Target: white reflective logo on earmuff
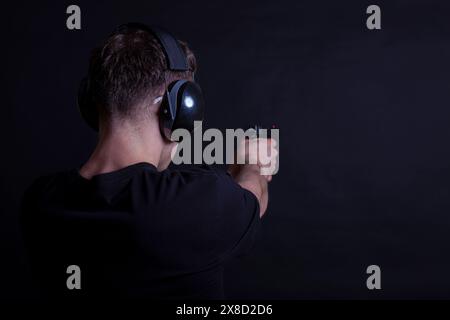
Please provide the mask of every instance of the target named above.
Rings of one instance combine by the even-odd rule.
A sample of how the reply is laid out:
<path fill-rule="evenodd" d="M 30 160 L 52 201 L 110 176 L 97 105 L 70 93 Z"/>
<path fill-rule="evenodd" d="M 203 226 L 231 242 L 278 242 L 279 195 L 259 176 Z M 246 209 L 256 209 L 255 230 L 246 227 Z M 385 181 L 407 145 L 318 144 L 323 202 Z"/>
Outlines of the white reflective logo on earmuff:
<path fill-rule="evenodd" d="M 188 96 L 186 96 L 184 100 L 184 103 L 186 107 L 190 108 L 194 106 L 194 99 L 193 101 L 192 97 Z"/>

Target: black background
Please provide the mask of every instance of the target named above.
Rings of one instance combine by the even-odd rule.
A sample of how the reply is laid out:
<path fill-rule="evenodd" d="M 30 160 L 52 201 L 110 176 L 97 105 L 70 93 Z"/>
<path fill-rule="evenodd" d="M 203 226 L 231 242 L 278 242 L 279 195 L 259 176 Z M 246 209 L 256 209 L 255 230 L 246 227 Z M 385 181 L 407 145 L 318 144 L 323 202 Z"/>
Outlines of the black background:
<path fill-rule="evenodd" d="M 66 1 L 2 4 L 2 112 L 1 141 L 0 296 L 7 298 L 33 298 L 37 294 L 32 288 L 17 221 L 20 196 L 37 175 L 79 166 L 95 146 L 96 136 L 81 120 L 75 102 L 78 83 L 86 71 L 89 51 L 117 25 L 129 21 L 139 21 L 163 26 L 191 45 L 201 66 L 197 77 L 206 95 L 207 109 L 205 127 L 232 128 L 254 123 L 280 127 L 280 170 L 271 183 L 271 201 L 259 242 L 248 258 L 230 263 L 226 275 L 227 295 L 233 298 L 450 298 L 450 151 L 449 146 L 450 124 L 450 14 L 448 1 L 272 1 L 127 1 Z M 377 3 L 382 9 L 382 30 L 370 31 L 366 28 L 366 7 Z M 369 291 L 366 287 L 366 267 L 372 264 L 380 265 L 382 272 L 382 290 Z M 66 28 L 66 7 L 77 3 L 82 9 L 82 30 L 72 31 Z"/>

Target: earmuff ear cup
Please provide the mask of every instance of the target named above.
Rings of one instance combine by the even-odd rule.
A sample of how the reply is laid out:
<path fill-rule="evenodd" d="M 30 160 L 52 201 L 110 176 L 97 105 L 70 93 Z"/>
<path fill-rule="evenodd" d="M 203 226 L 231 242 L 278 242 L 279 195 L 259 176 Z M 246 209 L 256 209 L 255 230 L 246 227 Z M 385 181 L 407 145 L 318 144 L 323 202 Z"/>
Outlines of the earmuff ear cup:
<path fill-rule="evenodd" d="M 99 121 L 98 113 L 94 103 L 93 103 L 89 88 L 89 79 L 86 77 L 82 79 L 78 92 L 78 97 L 77 101 L 79 110 L 82 117 L 85 121 L 93 130 L 98 131 Z"/>
<path fill-rule="evenodd" d="M 195 121 L 202 121 L 204 116 L 204 101 L 201 89 L 195 82 L 188 81 L 182 85 L 178 92 L 177 97 L 177 112 L 175 120 L 172 129 L 175 130 L 181 128 L 186 129 L 191 132 L 195 129 L 194 124 Z"/>
<path fill-rule="evenodd" d="M 159 111 L 159 117 L 160 129 L 161 133 L 166 139 L 171 140 L 170 138 L 176 112 L 175 108 L 172 108 L 171 105 L 169 95 L 169 91 L 166 91 L 163 98 Z"/>
<path fill-rule="evenodd" d="M 164 96 L 160 110 L 160 125 L 162 133 L 167 139 L 171 140 L 171 134 L 174 130 L 182 128 L 192 132 L 194 129 L 194 121 L 202 121 L 204 114 L 204 99 L 200 87 L 195 82 L 184 80 L 179 80 L 172 83 L 168 86 L 168 90 Z"/>

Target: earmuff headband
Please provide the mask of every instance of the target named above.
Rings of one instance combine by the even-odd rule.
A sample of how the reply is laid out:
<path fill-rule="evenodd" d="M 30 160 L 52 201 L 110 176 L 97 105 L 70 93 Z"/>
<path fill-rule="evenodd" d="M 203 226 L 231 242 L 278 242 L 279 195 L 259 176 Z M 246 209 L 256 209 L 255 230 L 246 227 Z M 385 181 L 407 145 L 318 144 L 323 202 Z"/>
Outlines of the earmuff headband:
<path fill-rule="evenodd" d="M 141 23 L 128 23 L 120 26 L 116 29 L 116 33 L 124 33 L 130 29 L 139 29 L 145 31 L 154 35 L 157 39 L 163 48 L 164 53 L 166 57 L 167 63 L 167 69 L 175 71 L 188 71 L 189 69 L 187 59 L 185 54 L 179 43 L 171 34 L 164 30 L 158 27 L 151 27 Z"/>

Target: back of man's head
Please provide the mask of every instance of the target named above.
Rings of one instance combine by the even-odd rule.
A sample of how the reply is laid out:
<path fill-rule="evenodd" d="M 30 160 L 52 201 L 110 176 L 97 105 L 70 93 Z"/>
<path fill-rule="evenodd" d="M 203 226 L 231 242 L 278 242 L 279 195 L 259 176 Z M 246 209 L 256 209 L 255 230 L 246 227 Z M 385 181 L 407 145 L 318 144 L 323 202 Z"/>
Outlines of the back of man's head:
<path fill-rule="evenodd" d="M 101 121 L 108 121 L 117 119 L 138 120 L 146 107 L 172 82 L 179 79 L 191 79 L 196 69 L 196 58 L 184 42 L 179 41 L 181 46 L 185 53 L 188 61 L 189 71 L 174 71 L 168 70 L 166 57 L 162 47 L 154 35 L 144 30 L 136 29 L 130 29 L 126 31 L 113 34 L 98 47 L 93 50 L 90 61 L 89 70 L 90 88 L 93 101 L 99 112 Z"/>

